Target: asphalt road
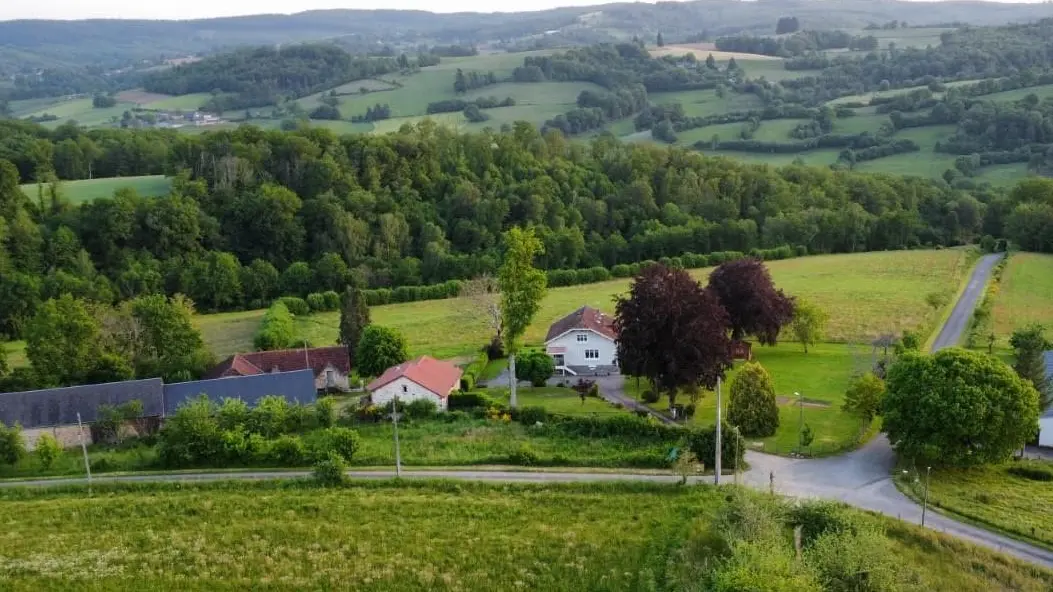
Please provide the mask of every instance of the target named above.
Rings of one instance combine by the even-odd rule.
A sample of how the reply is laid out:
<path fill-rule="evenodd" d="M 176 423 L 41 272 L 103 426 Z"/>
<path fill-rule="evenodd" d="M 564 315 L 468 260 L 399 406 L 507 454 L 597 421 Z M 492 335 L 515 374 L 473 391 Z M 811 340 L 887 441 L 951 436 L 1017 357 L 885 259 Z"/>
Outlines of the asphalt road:
<path fill-rule="evenodd" d="M 944 325 L 932 346 L 933 352 L 957 345 L 961 342 L 973 312 L 984 292 L 984 289 L 994 267 L 1004 255 L 1000 253 L 983 256 L 977 263 L 968 284 L 954 307 L 950 316 Z"/>

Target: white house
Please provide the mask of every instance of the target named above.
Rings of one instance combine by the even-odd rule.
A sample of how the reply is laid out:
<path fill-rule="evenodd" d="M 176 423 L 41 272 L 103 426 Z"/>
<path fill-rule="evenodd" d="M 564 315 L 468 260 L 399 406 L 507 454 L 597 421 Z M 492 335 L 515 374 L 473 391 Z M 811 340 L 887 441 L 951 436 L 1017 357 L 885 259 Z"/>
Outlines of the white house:
<path fill-rule="evenodd" d="M 403 403 L 409 403 L 421 399 L 433 401 L 440 411 L 446 411 L 448 396 L 459 387 L 462 370 L 453 364 L 426 356 L 388 368 L 382 375 L 367 386 L 367 390 L 370 394 L 371 402 L 376 405 L 386 405 L 396 398 Z"/>
<path fill-rule="evenodd" d="M 616 340 L 617 335 L 612 318 L 598 310 L 585 306 L 550 325 L 545 342 L 546 351 L 554 360 L 557 372 L 572 375 L 590 375 L 618 373 L 618 366 Z"/>
<path fill-rule="evenodd" d="M 1053 447 L 1053 405 L 1049 409 L 1043 410 L 1039 420 L 1039 446 L 1046 447 Z M 1047 351 L 1044 355 L 1044 359 L 1047 378 L 1053 382 L 1053 351 Z"/>

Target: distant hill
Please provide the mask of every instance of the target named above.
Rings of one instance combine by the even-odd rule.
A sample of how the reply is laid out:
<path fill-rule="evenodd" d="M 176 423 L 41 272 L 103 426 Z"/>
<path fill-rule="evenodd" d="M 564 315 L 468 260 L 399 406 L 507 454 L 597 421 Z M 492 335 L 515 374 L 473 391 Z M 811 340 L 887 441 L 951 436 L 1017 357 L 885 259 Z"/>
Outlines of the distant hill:
<path fill-rule="evenodd" d="M 87 65 L 109 68 L 126 67 L 138 61 L 213 52 L 222 48 L 328 39 L 363 47 L 373 44 L 463 43 L 516 45 L 545 44 L 550 36 L 559 42 L 586 43 L 638 35 L 649 38 L 660 31 L 668 42 L 703 35 L 713 36 L 743 32 L 773 33 L 778 16 L 795 15 L 804 29 L 856 28 L 896 20 L 914 25 L 956 22 L 981 25 L 1028 21 L 1053 15 L 1053 5 L 985 2 L 908 2 L 888 0 L 847 0 L 835 2 L 816 0 L 762 0 L 754 2 L 729 2 L 725 0 L 700 0 L 692 2 L 621 3 L 517 13 L 467 13 L 437 14 L 421 11 L 373 10 L 343 10 L 313 11 L 290 15 L 269 15 L 181 21 L 109 20 L 63 21 L 0 21 L 0 74 L 11 74 L 13 69 Z"/>

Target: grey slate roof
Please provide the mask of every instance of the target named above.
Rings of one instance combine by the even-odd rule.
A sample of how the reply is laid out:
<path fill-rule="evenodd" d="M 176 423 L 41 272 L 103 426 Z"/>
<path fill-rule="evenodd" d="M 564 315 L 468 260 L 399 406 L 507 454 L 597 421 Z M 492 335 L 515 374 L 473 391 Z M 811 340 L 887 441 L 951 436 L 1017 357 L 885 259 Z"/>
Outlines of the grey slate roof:
<path fill-rule="evenodd" d="M 1053 350 L 1044 352 L 1044 359 L 1045 373 L 1050 383 L 1053 383 Z M 1041 417 L 1053 417 L 1053 405 L 1050 408 L 1045 410 Z"/>
<path fill-rule="evenodd" d="M 165 415 L 171 415 L 184 403 L 203 394 L 207 395 L 211 400 L 218 403 L 225 398 L 233 398 L 242 399 L 252 408 L 262 397 L 271 395 L 282 396 L 291 403 L 309 404 L 314 402 L 317 396 L 313 370 L 306 369 L 289 372 L 270 373 L 246 376 L 236 376 L 163 385 Z"/>
<path fill-rule="evenodd" d="M 84 424 L 95 421 L 99 405 L 116 405 L 137 399 L 142 402 L 145 416 L 160 416 L 163 411 L 163 384 L 160 378 L 87 385 L 0 394 L 0 421 L 9 426 L 18 423 L 25 429 L 62 425 L 72 425 L 77 423 L 78 411 Z"/>

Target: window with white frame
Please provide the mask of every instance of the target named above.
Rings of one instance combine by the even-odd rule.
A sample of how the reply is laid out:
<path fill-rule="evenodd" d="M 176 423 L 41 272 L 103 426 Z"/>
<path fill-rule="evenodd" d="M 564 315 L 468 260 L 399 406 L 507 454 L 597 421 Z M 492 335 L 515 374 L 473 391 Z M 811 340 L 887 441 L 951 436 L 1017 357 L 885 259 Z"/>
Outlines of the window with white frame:
<path fill-rule="evenodd" d="M 585 359 L 591 360 L 600 359 L 599 350 L 589 349 L 584 351 Z"/>
<path fill-rule="evenodd" d="M 576 341 L 579 343 L 586 343 L 588 340 L 588 335 L 585 333 L 578 333 L 576 337 Z"/>

